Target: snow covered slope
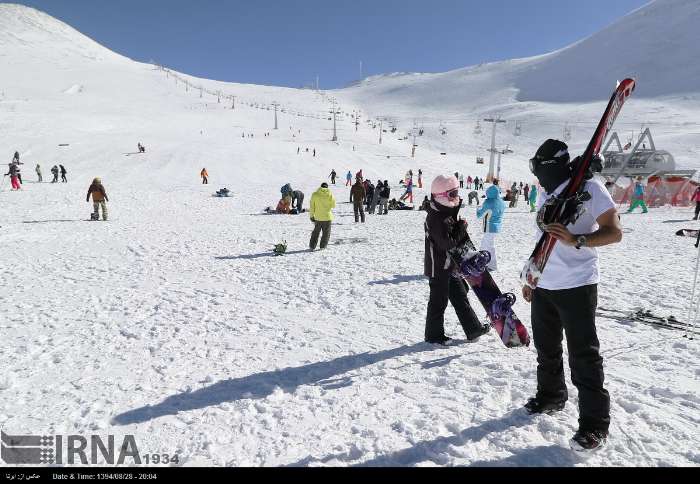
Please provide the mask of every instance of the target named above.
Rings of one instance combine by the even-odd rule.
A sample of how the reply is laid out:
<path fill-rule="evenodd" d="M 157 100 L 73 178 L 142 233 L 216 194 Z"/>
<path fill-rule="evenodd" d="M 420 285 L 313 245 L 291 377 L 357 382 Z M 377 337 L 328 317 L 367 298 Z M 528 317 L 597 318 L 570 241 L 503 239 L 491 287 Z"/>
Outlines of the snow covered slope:
<path fill-rule="evenodd" d="M 518 102 L 518 89 L 503 73 L 534 61 L 522 60 L 440 75 L 396 77 L 330 93 L 224 83 L 179 76 L 115 55 L 51 17 L 21 6 L 0 4 L 0 153 L 21 152 L 25 185 L 20 193 L 0 184 L 0 427 L 11 434 L 134 434 L 143 453 L 177 453 L 185 465 L 476 465 L 488 466 L 697 465 L 700 401 L 698 343 L 678 333 L 601 317 L 599 332 L 612 401 L 613 428 L 609 451 L 580 462 L 565 446 L 576 425 L 576 391 L 561 416 L 527 418 L 519 408 L 535 390 L 535 349 L 507 350 L 492 334 L 475 343 L 441 350 L 422 343 L 428 288 L 422 274 L 423 214 L 398 211 L 355 226 L 343 181 L 333 188 L 338 204 L 330 248 L 325 252 L 306 253 L 311 225 L 306 217 L 263 216 L 262 208 L 275 204 L 286 181 L 310 196 L 334 167 L 341 176 L 349 170 L 392 182 L 394 196 L 400 194 L 396 183 L 408 169 L 424 169 L 426 182 L 441 173 L 485 174 L 485 166 L 473 164 L 475 154 L 483 155 L 488 135 L 472 136 L 473 122 L 480 113 L 500 112 L 510 120 L 524 120 L 523 135 L 516 138 L 509 123 L 498 138 L 517 152 L 503 161 L 505 178 L 529 180 L 525 161 L 542 139 L 559 133 L 565 120 L 572 123 L 575 147 L 585 144 L 602 108 L 600 101 L 582 103 Z M 601 305 L 625 309 L 640 306 L 683 318 L 689 292 L 692 241 L 669 235 L 689 223 L 690 210 L 663 208 L 648 216 L 622 216 L 626 231 L 624 243 L 602 250 Z M 698 167 L 697 95 L 674 92 L 667 98 L 632 98 L 619 121 L 623 127 L 653 122 L 658 143 Z M 503 290 L 519 292 L 518 274 L 534 243 L 534 218 L 523 206 L 508 210 L 499 244 L 500 272 L 495 275 Z M 110 221 L 89 223 L 86 189 L 94 176 L 101 176 L 110 199 Z M 66 165 L 69 183 L 35 183 L 34 165 L 41 164 L 46 182 L 51 165 Z M 368 115 L 396 116 L 397 133 L 384 133 L 382 145 Z M 415 118 L 426 127 L 414 160 L 404 136 Z M 332 142 L 331 95 L 340 102 L 338 142 Z M 271 247 L 285 238 L 290 244 L 286 257 L 271 258 Z M 453 312 L 447 310 L 447 334 L 461 338 Z M 516 310 L 529 327 L 529 306 L 518 300 Z M 462 211 L 480 239 L 473 207 Z M 210 92 L 238 95 L 235 108 Z M 234 198 L 212 198 L 214 190 L 227 186 Z M 202 185 L 197 174 L 206 166 L 211 185 Z M 273 101 L 279 101 L 278 130 L 274 130 Z M 133 153 L 139 140 L 147 146 L 146 155 Z M 352 124 L 353 110 L 362 111 L 359 127 Z M 441 118 L 449 134 L 438 133 Z M 668 277 L 660 260 L 675 273 Z"/>

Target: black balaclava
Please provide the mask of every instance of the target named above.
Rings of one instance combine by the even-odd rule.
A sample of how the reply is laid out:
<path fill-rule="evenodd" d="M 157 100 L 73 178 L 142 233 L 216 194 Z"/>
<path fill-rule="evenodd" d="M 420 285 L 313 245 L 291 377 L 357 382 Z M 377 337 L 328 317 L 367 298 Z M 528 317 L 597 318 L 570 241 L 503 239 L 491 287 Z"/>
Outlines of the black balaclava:
<path fill-rule="evenodd" d="M 564 182 L 571 177 L 571 170 L 569 164 L 570 158 L 567 145 L 561 141 L 549 139 L 539 148 L 535 156 L 531 161 L 531 169 L 547 193 L 552 193 Z"/>

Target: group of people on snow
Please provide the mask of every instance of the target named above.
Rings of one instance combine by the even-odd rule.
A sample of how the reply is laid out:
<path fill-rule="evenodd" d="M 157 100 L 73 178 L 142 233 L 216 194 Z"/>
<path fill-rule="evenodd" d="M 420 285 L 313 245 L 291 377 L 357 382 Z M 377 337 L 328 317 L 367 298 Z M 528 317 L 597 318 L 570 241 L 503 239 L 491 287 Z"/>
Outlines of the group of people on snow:
<path fill-rule="evenodd" d="M 5 177 L 9 176 L 11 185 L 13 191 L 21 190 L 21 188 L 23 183 L 21 171 L 21 165 L 25 165 L 20 160 L 20 156 L 19 152 L 15 152 L 12 159 L 11 163 L 8 164 L 8 172 L 3 176 Z M 51 171 L 53 175 L 53 179 L 51 183 L 57 183 L 59 174 L 60 172 L 62 182 L 67 183 L 67 169 L 61 164 L 52 166 Z M 35 172 L 37 175 L 38 184 L 43 182 L 43 177 L 40 164 L 37 164 L 35 168 Z"/>

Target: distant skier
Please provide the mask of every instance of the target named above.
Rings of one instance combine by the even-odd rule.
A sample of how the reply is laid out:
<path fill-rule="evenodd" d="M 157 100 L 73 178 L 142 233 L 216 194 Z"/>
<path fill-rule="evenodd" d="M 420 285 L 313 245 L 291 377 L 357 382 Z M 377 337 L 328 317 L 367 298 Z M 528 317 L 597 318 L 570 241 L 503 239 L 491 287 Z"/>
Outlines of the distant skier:
<path fill-rule="evenodd" d="M 451 302 L 468 340 L 474 341 L 490 330 L 490 325 L 480 323 L 468 300 L 468 286 L 462 278 L 454 276 L 452 263 L 448 256 L 447 251 L 462 245 L 468 237 L 466 221 L 458 219 L 462 202 L 459 196 L 459 183 L 456 177 L 438 176 L 433 182 L 431 188 L 431 199 L 424 225 L 425 239 L 424 273 L 429 279 L 430 294 L 427 309 L 425 332 L 425 341 L 432 344 L 448 345 L 451 339 L 445 335 L 444 315 L 448 302 Z"/>
<path fill-rule="evenodd" d="M 408 182 L 407 183 L 405 192 L 398 201 L 404 202 L 403 201 L 408 199 L 409 203 L 413 204 L 413 183 L 412 178 L 409 178 Z"/>
<path fill-rule="evenodd" d="M 536 206 L 538 198 L 538 191 L 537 186 L 533 184 L 530 189 L 529 194 L 530 213 L 536 212 Z"/>
<path fill-rule="evenodd" d="M 536 396 L 528 401 L 524 408 L 531 414 L 550 414 L 564 409 L 568 396 L 563 367 L 562 335 L 566 333 L 571 380 L 578 390 L 579 427 L 570 444 L 576 450 L 590 451 L 602 447 L 607 440 L 610 421 L 610 397 L 604 386 L 604 371 L 595 322 L 599 283 L 598 256 L 595 248 L 617 243 L 622 240 L 622 231 L 614 201 L 601 182 L 592 177 L 582 188 L 591 196 L 583 205 L 582 214 L 573 225 L 565 226 L 556 222 L 543 228 L 557 241 L 536 289 L 523 286 L 523 298 L 531 304 L 531 319 L 538 364 Z M 562 192 L 568 184 L 572 175 L 570 159 L 567 144 L 556 140 L 548 140 L 538 150 L 529 165 L 545 191 L 539 198 L 539 205 Z"/>
<path fill-rule="evenodd" d="M 374 214 L 377 206 L 378 206 L 380 198 L 380 192 L 383 188 L 383 184 L 380 179 L 375 186 L 374 186 L 370 196 L 368 193 L 368 197 L 370 198 L 370 202 L 368 210 L 369 214 Z"/>
<path fill-rule="evenodd" d="M 38 182 L 42 184 L 43 180 L 41 168 L 39 164 L 37 164 L 35 170 L 36 173 L 38 178 Z"/>
<path fill-rule="evenodd" d="M 206 169 L 207 168 L 203 168 L 200 173 L 200 175 L 202 179 L 202 184 L 208 184 L 208 173 Z"/>
<path fill-rule="evenodd" d="M 366 199 L 366 192 L 362 182 L 362 178 L 358 177 L 354 185 L 352 186 L 351 191 L 350 200 L 353 205 L 354 214 L 355 218 L 355 224 L 360 222 L 365 223 L 365 215 L 363 205 Z"/>
<path fill-rule="evenodd" d="M 57 183 L 58 181 L 59 170 L 58 166 L 54 165 L 51 170 L 51 171 L 53 175 L 53 179 L 51 183 Z"/>
<path fill-rule="evenodd" d="M 380 198 L 378 214 L 382 215 L 388 215 L 388 205 L 391 194 L 391 189 L 387 179 L 383 183 L 382 188 L 380 192 Z"/>
<path fill-rule="evenodd" d="M 324 249 L 327 247 L 331 233 L 331 227 L 333 219 L 332 209 L 336 207 L 336 202 L 329 188 L 327 183 L 322 183 L 321 187 L 315 192 L 312 195 L 310 203 L 310 219 L 314 225 L 309 244 L 310 251 L 315 251 L 319 236 L 321 234 L 320 249 Z"/>
<path fill-rule="evenodd" d="M 474 180 L 474 188 L 475 190 L 479 190 L 480 188 L 480 181 L 478 177 L 475 177 Z"/>
<path fill-rule="evenodd" d="M 472 189 L 472 186 L 473 180 L 471 176 L 468 176 L 466 181 L 467 183 L 467 189 Z"/>
<path fill-rule="evenodd" d="M 145 147 L 139 142 L 138 145 L 138 149 L 139 153 L 145 153 L 146 151 Z"/>
<path fill-rule="evenodd" d="M 491 271 L 497 271 L 497 256 L 495 242 L 496 237 L 501 230 L 503 215 L 505 211 L 505 204 L 501 198 L 501 194 L 497 185 L 491 185 L 486 192 L 486 202 L 477 211 L 477 218 L 484 218 L 484 233 L 481 244 L 481 250 L 488 251 L 492 257 L 487 268 Z"/>
<path fill-rule="evenodd" d="M 693 195 L 691 200 L 695 202 L 696 203 L 695 214 L 694 220 L 698 220 L 698 219 L 700 215 L 700 186 L 698 187 L 697 187 Z"/>
<path fill-rule="evenodd" d="M 8 163 L 9 168 L 8 173 L 3 176 L 10 176 L 11 184 L 13 192 L 21 189 L 21 183 L 18 176 L 19 168 L 17 163 Z"/>
<path fill-rule="evenodd" d="M 99 210 L 102 209 L 102 215 L 103 221 L 107 221 L 107 211 L 106 202 L 108 202 L 108 198 L 105 190 L 100 178 L 95 178 L 89 188 L 87 193 L 86 202 L 89 202 L 90 196 L 92 196 L 93 202 L 93 211 L 92 220 L 99 220 Z"/>
<path fill-rule="evenodd" d="M 463 174 L 460 174 L 459 179 L 460 189 L 464 188 L 464 178 Z"/>
<path fill-rule="evenodd" d="M 529 184 L 525 184 L 523 188 L 522 187 L 523 195 L 524 199 L 526 204 L 529 204 L 529 192 L 530 188 Z"/>
<path fill-rule="evenodd" d="M 370 180 L 366 180 L 364 183 L 366 194 L 366 201 L 365 203 L 367 210 L 368 213 L 373 213 L 369 210 L 371 210 L 372 201 L 374 196 L 375 188 L 375 187 Z"/>
<path fill-rule="evenodd" d="M 63 183 L 67 183 L 68 181 L 66 176 L 67 172 L 66 168 L 62 165 L 59 165 L 61 174 L 61 179 Z"/>
<path fill-rule="evenodd" d="M 418 174 L 418 188 L 421 189 L 423 188 L 423 182 L 422 180 L 423 176 L 422 169 L 419 169 Z"/>
<path fill-rule="evenodd" d="M 634 185 L 633 192 L 630 207 L 626 213 L 632 213 L 639 205 L 642 209 L 644 214 L 648 213 L 648 209 L 646 204 L 644 200 L 645 192 L 644 186 L 642 182 L 643 178 L 639 175 Z"/>
<path fill-rule="evenodd" d="M 19 163 L 20 161 L 20 155 L 18 151 L 17 150 L 14 154 L 12 159 L 12 163 Z"/>
<path fill-rule="evenodd" d="M 331 183 L 334 185 L 336 184 L 337 172 L 336 174 L 336 170 L 335 172 L 334 168 L 330 174 Z"/>
<path fill-rule="evenodd" d="M 346 187 L 351 185 L 352 183 L 352 175 L 351 171 L 348 171 L 346 175 Z"/>

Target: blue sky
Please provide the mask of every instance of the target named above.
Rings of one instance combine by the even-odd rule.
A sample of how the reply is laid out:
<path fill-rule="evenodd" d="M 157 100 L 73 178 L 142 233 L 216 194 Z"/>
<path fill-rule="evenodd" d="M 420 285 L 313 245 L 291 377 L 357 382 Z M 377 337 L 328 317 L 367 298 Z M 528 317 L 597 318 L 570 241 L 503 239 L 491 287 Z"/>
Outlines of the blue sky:
<path fill-rule="evenodd" d="M 563 47 L 598 31 L 632 10 L 646 4 L 646 0 L 287 0 L 14 0 L 51 14 L 116 52 L 141 61 L 153 60 L 174 69 L 200 77 L 227 81 L 299 87 L 320 76 L 321 89 L 341 87 L 360 77 L 360 60 L 364 76 L 392 72 L 439 72 L 484 62 L 537 55 Z"/>

